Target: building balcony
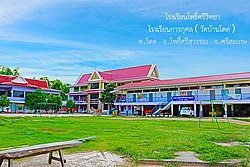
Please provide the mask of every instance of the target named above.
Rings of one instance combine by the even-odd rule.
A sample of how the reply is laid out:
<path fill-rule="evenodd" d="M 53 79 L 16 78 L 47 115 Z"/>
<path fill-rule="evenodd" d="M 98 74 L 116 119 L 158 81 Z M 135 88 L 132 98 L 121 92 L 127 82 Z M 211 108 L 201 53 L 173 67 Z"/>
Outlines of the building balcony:
<path fill-rule="evenodd" d="M 153 103 L 159 103 L 167 101 L 169 99 L 171 99 L 171 101 L 173 97 L 178 97 L 172 101 L 209 101 L 213 100 L 222 101 L 250 101 L 250 93 L 246 94 L 236 94 L 218 95 L 201 95 L 179 96 L 163 97 L 155 97 L 147 98 L 149 97 L 141 98 L 128 98 L 128 97 L 121 99 L 117 99 L 113 102 L 117 103 L 121 103 L 123 104 L 130 103 L 138 103 L 136 104 L 148 103 L 152 102 Z M 193 97 L 192 99 L 187 97 Z M 179 99 L 177 98 L 180 97 Z"/>
<path fill-rule="evenodd" d="M 74 100 L 77 105 L 82 104 L 87 104 L 89 102 L 85 101 L 79 100 L 81 101 L 77 100 Z"/>

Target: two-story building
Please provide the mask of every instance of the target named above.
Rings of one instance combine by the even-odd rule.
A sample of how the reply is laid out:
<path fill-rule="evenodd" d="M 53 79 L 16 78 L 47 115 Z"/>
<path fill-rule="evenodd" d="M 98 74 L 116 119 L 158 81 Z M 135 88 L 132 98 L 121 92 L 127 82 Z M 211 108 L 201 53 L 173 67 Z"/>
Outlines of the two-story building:
<path fill-rule="evenodd" d="M 240 73 L 219 75 L 184 78 L 164 80 L 149 81 L 143 82 L 125 84 L 116 88 L 117 97 L 124 97 L 126 98 L 116 100 L 115 105 L 122 111 L 127 111 L 133 114 L 136 110 L 139 111 L 139 115 L 155 115 L 161 112 L 170 113 L 168 114 L 178 116 L 182 107 L 191 107 L 194 112 L 194 116 L 198 116 L 201 114 L 207 116 L 211 115 L 212 107 L 212 103 L 218 116 L 250 116 L 250 72 L 246 72 L 244 73 Z"/>
<path fill-rule="evenodd" d="M 87 111 L 91 109 L 96 109 L 109 110 L 109 105 L 103 105 L 100 101 L 101 94 L 105 87 L 109 83 L 114 83 L 119 86 L 130 83 L 135 83 L 145 81 L 151 81 L 158 80 L 159 78 L 157 66 L 153 64 L 151 65 L 147 65 L 127 68 L 123 68 L 114 70 L 102 71 L 94 71 L 88 74 L 82 74 L 78 79 L 75 84 L 70 86 L 70 91 L 68 95 L 68 99 L 71 99 L 75 101 L 77 105 L 78 112 Z M 118 98 L 126 98 L 122 96 Z"/>
<path fill-rule="evenodd" d="M 25 98 L 28 93 L 32 93 L 38 89 L 40 89 L 46 93 L 51 94 L 59 95 L 60 91 L 52 89 L 49 89 L 47 81 L 34 79 L 24 78 L 20 76 L 16 76 L 0 75 L 0 96 L 2 95 L 6 95 L 10 100 L 9 112 L 16 112 L 16 111 L 20 112 L 24 112 L 25 108 Z"/>

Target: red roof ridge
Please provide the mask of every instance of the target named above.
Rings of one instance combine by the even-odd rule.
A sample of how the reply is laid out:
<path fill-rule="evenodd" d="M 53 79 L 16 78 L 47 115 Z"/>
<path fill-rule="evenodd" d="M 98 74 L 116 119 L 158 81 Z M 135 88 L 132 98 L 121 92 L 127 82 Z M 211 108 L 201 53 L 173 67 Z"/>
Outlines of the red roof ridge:
<path fill-rule="evenodd" d="M 185 78 L 167 79 L 163 80 L 149 81 L 135 83 L 131 83 L 120 86 L 117 88 L 127 88 L 136 87 L 151 86 L 168 85 L 188 83 L 192 83 L 209 82 L 229 80 L 242 79 L 246 78 L 250 78 L 250 72 L 240 72 L 238 73 L 225 74 L 221 74 L 206 76 L 201 76 Z M 248 76 L 245 76 L 246 75 Z"/>
<path fill-rule="evenodd" d="M 148 65 L 143 65 L 130 67 L 122 68 L 111 70 L 107 70 L 102 72 L 110 72 L 117 71 L 130 69 L 143 67 L 150 66 L 154 65 L 152 64 L 146 64 Z"/>
<path fill-rule="evenodd" d="M 162 81 L 175 80 L 180 79 L 192 79 L 204 77 L 214 77 L 219 76 L 223 76 L 227 75 L 225 76 L 231 75 L 248 74 L 249 73 L 250 75 L 250 72 L 240 72 L 236 73 L 232 73 L 220 74 L 208 75 L 204 75 L 193 77 L 189 77 L 177 78 L 173 78 L 169 79 L 160 80 L 158 81 Z"/>

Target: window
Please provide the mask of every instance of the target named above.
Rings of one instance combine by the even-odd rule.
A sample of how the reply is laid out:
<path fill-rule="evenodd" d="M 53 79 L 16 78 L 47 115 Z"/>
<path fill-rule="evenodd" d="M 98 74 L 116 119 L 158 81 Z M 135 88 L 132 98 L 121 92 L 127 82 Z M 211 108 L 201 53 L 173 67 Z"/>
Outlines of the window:
<path fill-rule="evenodd" d="M 192 91 L 187 91 L 187 95 L 190 96 L 192 96 Z"/>
<path fill-rule="evenodd" d="M 132 91 L 127 91 L 127 93 L 142 93 L 142 90 L 134 90 Z"/>
<path fill-rule="evenodd" d="M 186 96 L 186 92 L 180 92 L 180 96 Z"/>
<path fill-rule="evenodd" d="M 235 89 L 235 94 L 241 94 L 241 89 L 239 88 L 237 89 Z"/>
<path fill-rule="evenodd" d="M 90 85 L 91 89 L 99 89 L 99 83 L 91 83 L 91 87 Z"/>
<path fill-rule="evenodd" d="M 79 92 L 79 87 L 74 87 L 74 92 Z"/>
<path fill-rule="evenodd" d="M 169 88 L 164 88 L 160 89 L 162 91 L 160 92 L 169 91 Z"/>
<path fill-rule="evenodd" d="M 10 89 L 7 93 L 7 97 L 11 97 L 11 92 Z"/>
<path fill-rule="evenodd" d="M 87 89 L 87 87 L 80 87 L 80 91 L 83 91 Z"/>
<path fill-rule="evenodd" d="M 90 99 L 99 99 L 99 94 L 91 94 L 90 97 Z"/>
<path fill-rule="evenodd" d="M 229 90 L 227 89 L 222 89 L 221 91 L 221 95 L 224 96 L 229 94 Z"/>
<path fill-rule="evenodd" d="M 24 98 L 24 91 L 15 91 L 14 89 L 13 93 L 13 97 L 15 97 Z"/>
<path fill-rule="evenodd" d="M 223 88 L 225 87 L 222 85 L 214 85 L 213 84 L 212 89 Z"/>

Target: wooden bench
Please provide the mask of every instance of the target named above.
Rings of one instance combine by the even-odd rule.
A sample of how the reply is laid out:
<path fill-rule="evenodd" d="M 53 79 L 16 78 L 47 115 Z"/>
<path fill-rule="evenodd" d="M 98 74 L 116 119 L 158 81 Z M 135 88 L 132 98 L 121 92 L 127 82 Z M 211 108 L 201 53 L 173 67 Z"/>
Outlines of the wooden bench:
<path fill-rule="evenodd" d="M 64 167 L 64 165 L 66 162 L 66 161 L 63 157 L 62 150 L 78 146 L 84 143 L 85 142 L 89 141 L 94 138 L 95 138 L 95 136 L 91 136 L 91 137 L 79 139 L 68 141 L 63 142 L 59 142 L 44 144 L 37 145 L 21 148 L 12 149 L 8 150 L 0 151 L 0 167 L 1 167 L 4 160 L 5 159 L 9 160 L 8 161 L 8 167 L 12 167 L 13 165 L 13 160 L 16 159 L 44 154 L 49 153 L 48 163 L 51 164 L 53 160 L 61 162 L 61 166 Z M 53 152 L 56 152 L 54 151 L 58 151 L 59 154 L 59 158 L 53 156 Z"/>

